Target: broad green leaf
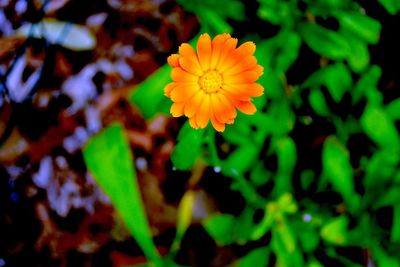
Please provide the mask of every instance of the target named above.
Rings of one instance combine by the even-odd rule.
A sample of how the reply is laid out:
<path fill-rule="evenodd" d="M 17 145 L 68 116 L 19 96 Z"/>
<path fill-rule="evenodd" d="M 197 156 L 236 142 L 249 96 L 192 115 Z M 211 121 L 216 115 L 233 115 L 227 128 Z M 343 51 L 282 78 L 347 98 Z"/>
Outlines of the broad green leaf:
<path fill-rule="evenodd" d="M 395 15 L 396 13 L 400 11 L 400 1 L 396 0 L 378 0 L 385 8 L 391 15 Z"/>
<path fill-rule="evenodd" d="M 131 103 L 132 103 L 140 109 L 144 118 L 148 119 L 154 116 L 157 112 L 164 111 L 163 107 L 169 107 L 172 103 L 167 98 L 164 94 L 163 88 L 171 81 L 170 76 L 171 68 L 167 63 L 156 71 L 133 90 L 129 97 Z"/>
<path fill-rule="evenodd" d="M 232 215 L 222 214 L 220 215 L 216 215 L 209 218 L 204 222 L 204 227 L 210 235 L 218 244 L 222 246 L 233 243 L 235 238 L 234 234 L 235 219 Z"/>
<path fill-rule="evenodd" d="M 315 72 L 306 80 L 302 86 L 304 88 L 311 88 L 323 85 L 325 85 L 332 97 L 336 102 L 340 102 L 341 99 L 346 91 L 349 90 L 352 84 L 352 79 L 351 74 L 347 67 L 343 63 L 339 63 L 334 65 L 330 65 Z"/>
<path fill-rule="evenodd" d="M 224 163 L 225 167 L 234 169 L 239 173 L 243 173 L 250 168 L 257 158 L 259 150 L 258 148 L 253 145 L 249 144 L 248 145 L 239 147 L 239 148 L 234 151 Z"/>
<path fill-rule="evenodd" d="M 269 259 L 270 251 L 268 247 L 262 247 L 253 250 L 250 252 L 245 256 L 241 258 L 236 266 L 239 267 L 263 267 L 267 266 Z"/>
<path fill-rule="evenodd" d="M 20 36 L 28 37 L 32 37 L 40 39 L 43 38 L 47 41 L 53 44 L 57 44 L 69 49 L 76 51 L 89 50 L 93 49 L 96 45 L 96 39 L 93 33 L 92 33 L 86 28 L 82 26 L 68 22 L 60 21 L 51 18 L 47 18 L 37 23 L 31 24 L 25 24 L 18 29 L 17 28 L 16 34 Z"/>
<path fill-rule="evenodd" d="M 133 160 L 129 143 L 125 134 L 123 128 L 120 124 L 113 124 L 97 135 L 91 138 L 84 148 L 83 153 L 86 164 L 89 170 L 99 185 L 110 198 L 113 204 L 127 226 L 132 235 L 140 246 L 148 259 L 157 263 L 159 260 L 159 255 L 153 243 L 151 233 L 141 198 L 139 186 L 133 164 Z"/>
<path fill-rule="evenodd" d="M 343 215 L 332 219 L 329 221 L 321 228 L 320 233 L 321 237 L 326 241 L 333 244 L 340 246 L 346 245 L 348 237 L 347 236 L 347 229 L 349 221 L 347 217 Z"/>
<path fill-rule="evenodd" d="M 374 141 L 381 147 L 386 148 L 393 150 L 398 151 L 400 150 L 399 137 L 394 123 L 390 117 L 380 108 L 372 105 L 368 105 L 365 110 L 361 118 L 361 125 L 365 133 Z"/>
<path fill-rule="evenodd" d="M 350 47 L 351 53 L 350 53 L 348 58 L 347 59 L 348 62 L 350 67 L 354 72 L 359 73 L 365 70 L 367 67 L 369 63 L 370 59 L 369 53 L 368 46 L 365 42 L 361 40 L 348 35 L 347 34 L 347 39 Z"/>
<path fill-rule="evenodd" d="M 345 146 L 341 144 L 339 140 L 334 136 L 329 136 L 324 143 L 322 155 L 323 174 L 325 175 L 336 191 L 340 193 L 343 197 L 345 202 L 348 206 L 349 210 L 354 211 L 358 200 L 354 190 L 353 172 L 349 157 L 349 153 Z"/>
<path fill-rule="evenodd" d="M 363 39 L 362 40 L 371 44 L 375 44 L 379 41 L 381 26 L 380 22 L 372 18 L 358 12 L 353 11 L 351 12 L 337 11 L 339 12 L 335 12 L 340 24 L 342 30 L 347 31 L 352 34 L 356 37 Z"/>
<path fill-rule="evenodd" d="M 204 129 L 194 129 L 190 126 L 188 122 L 186 122 L 180 131 L 178 137 L 178 141 L 172 154 L 171 159 L 175 167 L 180 170 L 188 170 L 193 166 L 201 152 L 202 145 L 203 143 Z"/>
<path fill-rule="evenodd" d="M 313 23 L 307 23 L 309 22 L 300 24 L 299 31 L 303 39 L 310 48 L 319 55 L 324 56 L 330 59 L 337 60 L 347 58 L 350 52 L 350 48 L 346 38 L 339 33 L 325 28 Z"/>

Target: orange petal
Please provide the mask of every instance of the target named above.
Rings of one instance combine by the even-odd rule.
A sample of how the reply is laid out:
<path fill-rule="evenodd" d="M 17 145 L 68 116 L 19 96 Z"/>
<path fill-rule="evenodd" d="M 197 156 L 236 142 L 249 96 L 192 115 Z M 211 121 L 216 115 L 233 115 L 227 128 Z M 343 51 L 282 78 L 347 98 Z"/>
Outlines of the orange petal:
<path fill-rule="evenodd" d="M 242 113 L 250 115 L 254 114 L 256 111 L 256 107 L 251 102 L 247 101 L 240 101 L 236 106 Z"/>
<path fill-rule="evenodd" d="M 201 35 L 200 36 L 197 43 L 197 49 L 199 61 L 203 71 L 207 71 L 208 70 L 210 66 L 211 56 L 211 40 L 210 36 L 206 33 Z"/>
<path fill-rule="evenodd" d="M 192 128 L 197 129 L 199 128 L 195 120 L 195 117 L 191 117 L 190 119 L 189 117 L 189 123 Z"/>
<path fill-rule="evenodd" d="M 251 70 L 256 67 L 257 63 L 257 61 L 255 57 L 253 56 L 246 56 L 248 57 L 243 57 L 238 64 L 236 64 L 227 69 L 223 71 L 225 75 L 232 75 L 249 70 Z"/>
<path fill-rule="evenodd" d="M 234 104 L 231 100 L 231 99 L 226 97 L 224 94 L 220 93 L 214 95 L 220 100 L 221 106 L 225 111 L 227 113 L 228 121 L 235 118 L 237 114 L 235 108 L 234 109 Z M 226 120 L 226 116 L 224 119 L 220 122 L 225 122 Z M 222 119 L 220 116 L 217 116 L 217 118 Z M 217 113 L 216 115 L 218 115 Z"/>
<path fill-rule="evenodd" d="M 237 48 L 237 51 L 244 56 L 246 56 L 253 55 L 256 49 L 256 45 L 252 42 L 245 42 Z"/>
<path fill-rule="evenodd" d="M 216 116 L 211 116 L 211 121 L 212 125 L 216 131 L 223 132 L 225 129 L 225 125 L 224 123 L 220 123 L 215 117 Z"/>
<path fill-rule="evenodd" d="M 231 75 L 227 76 L 223 75 L 223 79 L 225 84 L 235 84 L 250 83 L 254 82 L 259 78 L 259 74 L 255 71 L 246 71 L 235 75 Z"/>
<path fill-rule="evenodd" d="M 182 68 L 186 71 L 190 73 L 194 74 L 198 76 L 202 76 L 204 74 L 198 61 L 197 58 L 181 57 L 179 59 L 179 63 Z"/>
<path fill-rule="evenodd" d="M 224 123 L 230 119 L 229 109 L 224 105 L 218 96 L 220 94 L 215 94 L 211 96 L 211 104 L 213 112 L 213 116 L 221 123 Z"/>
<path fill-rule="evenodd" d="M 260 76 L 264 73 L 264 67 L 260 65 L 256 65 L 252 70 L 258 73 L 259 77 Z"/>
<path fill-rule="evenodd" d="M 173 90 L 171 93 L 171 99 L 175 102 L 184 102 L 189 99 L 199 90 L 200 90 L 199 85 L 196 83 L 179 83 Z"/>
<path fill-rule="evenodd" d="M 223 47 L 224 42 L 228 39 L 231 38 L 229 34 L 225 33 L 223 34 L 218 35 L 213 39 L 212 44 L 212 52 L 210 65 L 210 69 L 215 69 L 217 64 L 220 57 L 221 51 Z"/>
<path fill-rule="evenodd" d="M 195 51 L 192 46 L 187 43 L 183 43 L 179 48 L 179 54 L 185 57 L 194 58 L 198 59 L 197 58 L 197 55 Z"/>
<path fill-rule="evenodd" d="M 183 115 L 184 113 L 184 104 L 183 102 L 181 103 L 173 103 L 171 107 L 170 111 L 173 117 L 178 117 Z"/>
<path fill-rule="evenodd" d="M 185 71 L 178 67 L 179 68 L 173 68 L 172 72 L 171 73 L 171 77 L 174 81 L 179 82 L 197 82 L 198 80 L 198 76 L 196 76 Z"/>
<path fill-rule="evenodd" d="M 224 85 L 222 88 L 225 94 L 237 100 L 244 101 L 250 101 L 251 99 L 251 98 L 246 90 L 238 90 L 230 85 Z M 243 84 L 244 86 L 247 84 Z"/>
<path fill-rule="evenodd" d="M 197 107 L 195 116 L 197 125 L 201 128 L 205 128 L 207 125 L 210 118 L 211 108 L 210 100 L 210 96 L 208 95 L 206 95 L 200 105 Z"/>
<path fill-rule="evenodd" d="M 225 59 L 218 64 L 217 69 L 220 73 L 224 73 L 225 71 L 226 70 L 231 68 L 236 65 L 241 64 L 242 60 L 243 60 L 243 56 L 236 51 L 231 51 L 225 58 Z"/>
<path fill-rule="evenodd" d="M 235 38 L 231 38 L 227 40 L 226 40 L 223 45 L 220 57 L 216 66 L 216 69 L 219 69 L 220 65 L 223 64 L 226 59 L 234 50 L 237 44 L 238 40 Z"/>
<path fill-rule="evenodd" d="M 260 85 L 256 83 L 253 83 L 249 84 L 236 84 L 224 85 L 223 88 L 226 92 L 227 91 L 233 95 L 252 97 L 255 97 L 260 96 L 264 93 L 264 88 Z M 243 100 L 249 100 L 247 99 L 240 99 Z"/>
<path fill-rule="evenodd" d="M 199 90 L 193 97 L 189 99 L 185 102 L 184 111 L 185 115 L 190 118 L 193 117 L 197 109 L 200 105 L 205 95 L 203 91 Z"/>
<path fill-rule="evenodd" d="M 179 61 L 178 61 L 180 56 L 177 54 L 173 54 L 167 58 L 167 60 L 168 64 L 172 67 L 179 67 Z"/>
<path fill-rule="evenodd" d="M 176 86 L 177 84 L 174 82 L 172 82 L 168 84 L 164 87 L 164 92 L 165 96 L 170 97 L 172 91 Z"/>

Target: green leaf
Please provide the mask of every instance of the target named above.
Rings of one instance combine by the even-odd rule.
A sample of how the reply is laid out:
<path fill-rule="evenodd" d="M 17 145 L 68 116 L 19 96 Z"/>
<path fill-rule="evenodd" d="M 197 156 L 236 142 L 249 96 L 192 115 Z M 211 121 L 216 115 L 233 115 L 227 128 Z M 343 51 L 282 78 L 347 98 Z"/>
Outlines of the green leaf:
<path fill-rule="evenodd" d="M 329 30 L 316 24 L 307 22 L 299 25 L 299 31 L 303 39 L 310 48 L 319 55 L 324 56 L 330 59 L 337 60 L 347 58 L 350 52 L 350 48 L 348 43 L 344 36 L 335 31 Z"/>
<path fill-rule="evenodd" d="M 369 68 L 357 82 L 355 86 L 351 92 L 353 97 L 353 103 L 355 103 L 359 101 L 360 100 L 362 96 L 367 95 L 369 100 L 370 104 L 374 103 L 375 104 L 380 104 L 381 101 L 377 95 L 373 96 L 374 95 L 369 92 L 376 90 L 379 80 L 382 74 L 382 71 L 380 67 L 376 65 L 374 65 Z"/>
<path fill-rule="evenodd" d="M 321 229 L 320 234 L 322 238 L 323 239 L 328 242 L 339 246 L 342 246 L 347 244 L 347 228 L 349 221 L 347 217 L 345 216 L 340 216 L 335 218 L 334 218 L 327 222 Z"/>
<path fill-rule="evenodd" d="M 232 215 L 223 214 L 219 215 L 213 216 L 207 219 L 204 223 L 204 228 L 217 243 L 222 246 L 230 244 L 234 242 L 234 233 L 235 219 Z"/>
<path fill-rule="evenodd" d="M 400 99 L 396 99 L 389 103 L 386 107 L 386 113 L 393 121 L 398 120 L 400 120 L 400 111 L 399 113 L 400 107 Z"/>
<path fill-rule="evenodd" d="M 159 261 L 159 255 L 153 243 L 151 233 L 142 201 L 136 175 L 133 164 L 133 160 L 129 143 L 125 134 L 123 128 L 120 124 L 112 124 L 97 135 L 91 138 L 84 148 L 83 153 L 86 164 L 89 170 L 99 185 L 110 198 L 113 204 L 127 226 L 132 235 L 140 246 L 148 259 L 157 262 Z"/>
<path fill-rule="evenodd" d="M 348 57 L 347 60 L 349 64 L 349 65 L 354 72 L 359 73 L 365 70 L 369 64 L 370 60 L 369 52 L 367 44 L 361 40 L 348 35 L 347 34 L 347 38 L 350 48 L 351 52 Z"/>
<path fill-rule="evenodd" d="M 299 239 L 301 243 L 304 252 L 309 253 L 313 252 L 318 246 L 320 239 L 318 232 L 317 233 L 314 229 L 310 228 L 311 229 L 303 229 L 300 231 L 298 231 Z"/>
<path fill-rule="evenodd" d="M 371 248 L 372 252 L 372 255 L 375 260 L 375 262 L 378 264 L 375 266 L 384 267 L 400 267 L 400 264 L 397 258 L 395 257 L 389 256 L 385 250 L 381 247 L 380 248 L 379 242 L 376 242 L 372 244 Z"/>
<path fill-rule="evenodd" d="M 372 18 L 362 14 L 358 12 L 349 12 L 339 11 L 334 13 L 339 21 L 342 30 L 346 31 L 350 33 L 368 43 L 373 44 L 377 44 L 379 40 L 381 28 L 380 22 Z"/>
<path fill-rule="evenodd" d="M 270 251 L 268 247 L 263 247 L 252 250 L 251 252 L 250 252 L 245 256 L 241 258 L 236 266 L 239 267 L 264 267 L 268 265 Z"/>
<path fill-rule="evenodd" d="M 277 35 L 265 41 L 263 41 L 257 44 L 257 49 L 255 53 L 256 58 L 258 59 L 261 65 L 265 67 L 266 73 L 260 79 L 264 78 L 267 82 L 271 76 L 266 72 L 276 72 L 277 77 L 280 79 L 281 73 L 285 73 L 297 58 L 301 44 L 301 40 L 300 36 L 296 33 L 291 31 L 284 30 Z M 268 92 L 266 89 L 266 93 Z"/>
<path fill-rule="evenodd" d="M 291 178 L 296 162 L 297 157 L 296 146 L 293 140 L 289 137 L 280 138 L 274 141 L 274 145 L 278 158 L 278 172 L 275 178 L 275 186 L 274 191 L 275 195 L 280 195 L 290 190 L 291 190 L 292 184 Z"/>
<path fill-rule="evenodd" d="M 86 28 L 82 26 L 68 22 L 59 21 L 55 19 L 50 18 L 46 18 L 38 23 L 31 24 L 29 23 L 25 24 L 18 29 L 17 28 L 16 34 L 20 36 L 28 37 L 32 37 L 40 39 L 43 38 L 47 41 L 53 44 L 57 44 L 69 49 L 76 51 L 91 50 L 96 46 L 96 39 L 94 35 Z"/>
<path fill-rule="evenodd" d="M 310 104 L 313 108 L 316 113 L 317 114 L 321 116 L 328 116 L 331 114 L 330 113 L 329 109 L 325 100 L 325 98 L 321 91 L 315 88 L 314 88 L 310 90 L 309 100 Z"/>
<path fill-rule="evenodd" d="M 203 142 L 203 138 L 205 130 L 203 129 L 194 129 L 190 126 L 188 122 L 186 122 L 180 131 L 178 138 L 178 142 L 172 154 L 171 159 L 175 167 L 180 170 L 187 170 L 191 169 L 200 154 Z"/>
<path fill-rule="evenodd" d="M 232 153 L 231 154 L 228 159 L 225 160 L 224 165 L 226 168 L 230 168 L 235 170 L 239 173 L 242 174 L 252 166 L 257 158 L 259 150 L 254 146 L 250 144 L 247 145 L 243 146 L 242 146 L 237 149 Z"/>
<path fill-rule="evenodd" d="M 200 19 L 201 24 L 206 25 L 212 32 L 216 34 L 221 33 L 231 33 L 233 30 L 232 26 L 225 21 L 215 10 L 209 9 L 200 9 L 195 13 L 199 13 Z"/>
<path fill-rule="evenodd" d="M 323 173 L 328 179 L 333 186 L 336 191 L 340 193 L 343 197 L 345 202 L 350 210 L 354 211 L 356 207 L 358 199 L 354 189 L 353 171 L 350 163 L 349 154 L 348 150 L 340 142 L 335 136 L 329 136 L 324 143 L 322 155 Z"/>
<path fill-rule="evenodd" d="M 399 203 L 395 203 L 397 204 L 393 207 L 393 219 L 391 235 L 391 241 L 395 243 L 400 241 L 400 205 Z"/>
<path fill-rule="evenodd" d="M 263 20 L 269 21 L 273 24 L 278 25 L 283 25 L 288 26 L 293 24 L 294 20 L 293 11 L 295 11 L 291 8 L 291 4 L 283 1 L 272 1 L 264 0 L 259 4 L 261 4 L 257 11 L 257 15 Z"/>
<path fill-rule="evenodd" d="M 380 146 L 392 150 L 399 151 L 400 149 L 399 137 L 394 123 L 391 119 L 383 110 L 376 106 L 368 105 L 365 110 L 361 118 L 361 125 L 365 133 L 375 142 Z"/>
<path fill-rule="evenodd" d="M 385 8 L 391 15 L 395 15 L 399 10 L 400 12 L 400 2 L 397 0 L 378 0 Z"/>
<path fill-rule="evenodd" d="M 131 103 L 138 107 L 141 111 L 145 119 L 151 118 L 158 112 L 160 112 L 163 108 L 171 105 L 171 101 L 168 100 L 164 95 L 163 88 L 171 81 L 170 76 L 171 68 L 167 63 L 156 71 L 133 90 L 129 97 Z"/>
<path fill-rule="evenodd" d="M 346 91 L 349 90 L 352 84 L 352 79 L 351 74 L 347 67 L 343 63 L 339 63 L 334 65 L 330 65 L 315 72 L 306 80 L 302 86 L 304 88 L 311 88 L 323 85 L 325 85 L 335 102 L 340 102 L 341 99 Z"/>
<path fill-rule="evenodd" d="M 382 149 L 373 154 L 373 155 L 369 161 L 367 166 L 365 167 L 366 171 L 366 176 L 364 180 L 366 187 L 374 188 L 378 185 L 389 181 L 394 178 L 395 173 L 397 169 L 397 165 L 399 161 L 400 154 L 388 147 L 387 149 Z"/>

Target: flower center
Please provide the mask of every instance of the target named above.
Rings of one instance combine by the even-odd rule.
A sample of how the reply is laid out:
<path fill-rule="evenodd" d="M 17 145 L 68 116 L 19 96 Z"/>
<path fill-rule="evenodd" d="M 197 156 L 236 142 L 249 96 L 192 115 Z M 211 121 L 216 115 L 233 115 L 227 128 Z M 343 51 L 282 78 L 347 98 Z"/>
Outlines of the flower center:
<path fill-rule="evenodd" d="M 218 92 L 221 87 L 222 83 L 222 78 L 220 74 L 217 71 L 213 70 L 209 70 L 211 71 L 207 71 L 204 75 L 200 77 L 199 82 L 200 88 L 207 93 L 214 93 Z"/>

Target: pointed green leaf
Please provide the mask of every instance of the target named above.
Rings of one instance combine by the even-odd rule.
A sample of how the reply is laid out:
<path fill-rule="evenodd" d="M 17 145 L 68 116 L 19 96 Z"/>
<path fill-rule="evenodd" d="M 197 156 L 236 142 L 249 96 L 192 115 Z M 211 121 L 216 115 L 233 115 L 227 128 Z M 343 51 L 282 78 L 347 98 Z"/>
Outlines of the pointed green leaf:
<path fill-rule="evenodd" d="M 125 134 L 123 128 L 120 124 L 112 124 L 97 135 L 91 138 L 84 148 L 83 152 L 85 161 L 88 168 L 98 184 L 110 198 L 113 204 L 127 226 L 131 233 L 142 249 L 148 259 L 158 263 L 159 255 L 153 243 L 151 233 L 142 201 L 136 175 L 133 164 L 133 160 L 129 143 Z"/>
<path fill-rule="evenodd" d="M 303 23 L 299 26 L 299 30 L 301 35 L 303 39 L 310 48 L 319 55 L 324 56 L 330 59 L 337 60 L 347 58 L 350 52 L 350 48 L 348 43 L 344 36 L 337 32 L 327 29 L 316 24 L 306 22 L 308 23 Z"/>

